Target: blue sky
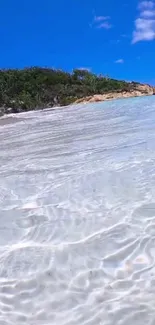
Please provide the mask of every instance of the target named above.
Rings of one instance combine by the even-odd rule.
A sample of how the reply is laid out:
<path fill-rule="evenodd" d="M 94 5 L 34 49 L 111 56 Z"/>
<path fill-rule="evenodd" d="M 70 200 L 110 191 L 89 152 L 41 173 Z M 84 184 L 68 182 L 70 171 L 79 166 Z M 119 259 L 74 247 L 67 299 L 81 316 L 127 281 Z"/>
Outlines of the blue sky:
<path fill-rule="evenodd" d="M 0 60 L 0 68 L 20 68 L 33 65 L 60 68 L 71 72 L 73 68 L 87 68 L 96 73 L 102 73 L 118 79 L 135 80 L 155 84 L 155 0 L 150 1 L 134 0 L 36 0 L 0 0 L 0 37 L 1 41 Z"/>

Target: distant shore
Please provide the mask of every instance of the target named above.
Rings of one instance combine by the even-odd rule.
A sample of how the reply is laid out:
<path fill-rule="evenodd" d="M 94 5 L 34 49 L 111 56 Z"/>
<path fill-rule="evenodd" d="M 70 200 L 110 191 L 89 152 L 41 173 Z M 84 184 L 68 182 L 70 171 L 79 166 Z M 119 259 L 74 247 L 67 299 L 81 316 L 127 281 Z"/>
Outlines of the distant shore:
<path fill-rule="evenodd" d="M 84 104 L 101 102 L 114 100 L 119 99 L 131 98 L 138 97 L 151 96 L 155 94 L 151 93 L 144 93 L 136 91 L 137 92 L 133 91 L 134 92 L 111 93 L 103 94 L 99 95 L 87 96 L 79 99 L 72 103 L 71 105 L 80 104 Z M 6 124 L 3 121 L 4 117 L 8 118 L 7 119 L 7 124 L 13 123 L 12 122 L 12 118 L 9 119 L 9 115 L 23 113 L 33 111 L 31 110 L 23 110 L 18 112 L 14 112 L 14 109 L 9 107 L 9 111 L 7 108 L 2 108 L 4 107 L 0 108 L 0 125 L 3 125 L 3 123 Z M 70 106 L 70 105 L 57 105 L 55 106 L 44 108 L 39 107 L 41 108 L 35 109 L 39 111 L 40 110 L 55 109 L 66 108 Z"/>
<path fill-rule="evenodd" d="M 35 67 L 29 67 L 31 68 L 19 69 L 8 69 L 0 70 L 0 116 L 44 109 L 48 107 L 60 107 L 69 106 L 73 104 L 95 102 L 111 100 L 115 99 L 151 95 L 155 94 L 155 87 L 137 82 L 133 81 L 129 82 L 124 80 L 117 80 L 102 74 L 95 74 L 87 70 L 81 69 L 75 69 L 70 73 L 65 71 L 47 68 Z"/>

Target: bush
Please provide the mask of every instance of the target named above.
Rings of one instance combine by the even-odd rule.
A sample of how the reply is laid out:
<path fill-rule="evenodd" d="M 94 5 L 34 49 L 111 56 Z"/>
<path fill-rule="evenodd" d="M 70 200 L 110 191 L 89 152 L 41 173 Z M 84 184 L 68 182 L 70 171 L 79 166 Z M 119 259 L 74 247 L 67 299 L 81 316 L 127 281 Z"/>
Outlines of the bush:
<path fill-rule="evenodd" d="M 127 90 L 131 89 L 135 84 L 128 83 L 124 81 L 119 81 L 105 77 L 101 75 L 98 76 L 86 70 L 81 70 L 75 69 L 72 73 L 68 73 L 61 70 L 48 69 L 48 68 L 31 67 L 20 70 L 16 69 L 12 70 L 0 70 L 0 107 L 13 107 L 15 111 L 30 110 L 57 105 L 67 105 L 73 103 L 76 99 L 95 94 L 102 94 L 107 92 Z"/>

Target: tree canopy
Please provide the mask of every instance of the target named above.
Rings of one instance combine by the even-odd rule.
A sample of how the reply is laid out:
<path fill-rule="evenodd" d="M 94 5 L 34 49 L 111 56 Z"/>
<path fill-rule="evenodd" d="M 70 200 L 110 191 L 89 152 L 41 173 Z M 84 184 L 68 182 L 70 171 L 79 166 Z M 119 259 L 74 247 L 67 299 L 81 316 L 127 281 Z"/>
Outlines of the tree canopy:
<path fill-rule="evenodd" d="M 31 110 L 59 105 L 68 105 L 72 103 L 77 99 L 87 96 L 115 91 L 123 91 L 131 89 L 131 84 L 124 81 L 120 81 L 101 75 L 96 75 L 86 70 L 80 69 L 76 69 L 71 73 L 53 69 L 36 67 L 21 69 L 14 69 L 0 70 L 0 107 L 12 107 L 14 112 L 18 112 L 27 110 Z"/>

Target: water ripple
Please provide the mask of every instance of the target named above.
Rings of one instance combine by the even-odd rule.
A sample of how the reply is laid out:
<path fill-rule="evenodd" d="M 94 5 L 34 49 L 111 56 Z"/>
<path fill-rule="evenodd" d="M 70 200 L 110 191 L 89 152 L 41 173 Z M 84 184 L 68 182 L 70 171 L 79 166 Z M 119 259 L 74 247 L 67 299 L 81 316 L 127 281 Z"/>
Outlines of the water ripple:
<path fill-rule="evenodd" d="M 1 119 L 0 132 L 0 264 L 0 325 L 20 324 L 57 325 L 143 325 L 147 323 L 153 325 L 155 321 L 154 299 L 155 293 L 155 203 L 154 195 L 155 181 L 155 135 L 154 131 L 155 115 L 155 97 L 138 98 L 113 102 L 73 106 L 69 108 L 26 113 Z"/>

